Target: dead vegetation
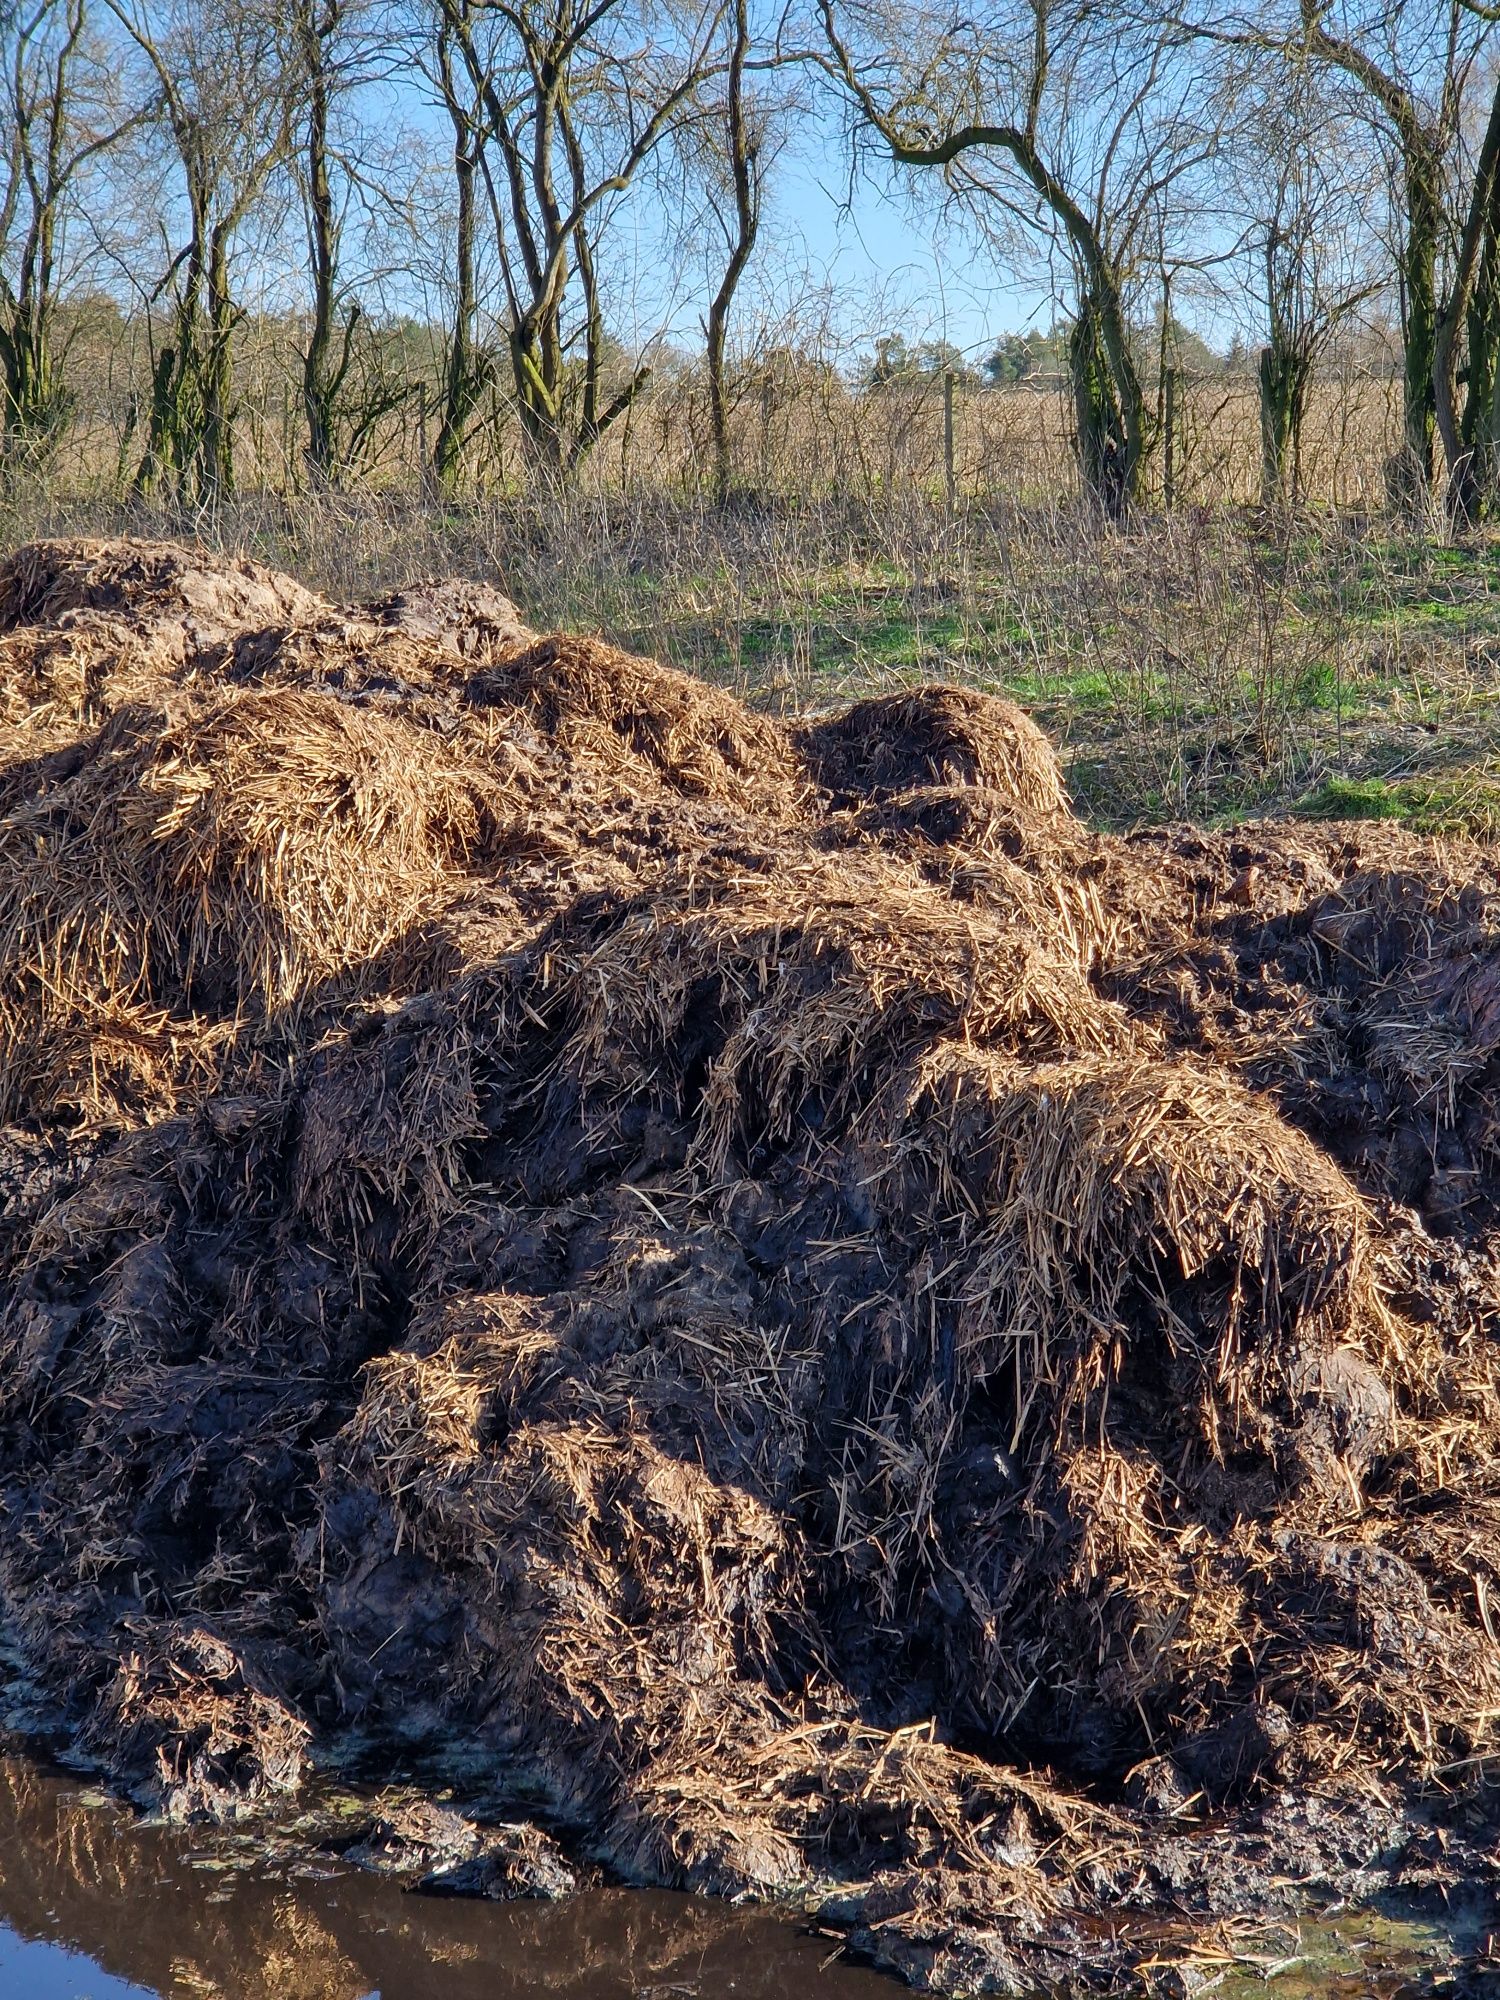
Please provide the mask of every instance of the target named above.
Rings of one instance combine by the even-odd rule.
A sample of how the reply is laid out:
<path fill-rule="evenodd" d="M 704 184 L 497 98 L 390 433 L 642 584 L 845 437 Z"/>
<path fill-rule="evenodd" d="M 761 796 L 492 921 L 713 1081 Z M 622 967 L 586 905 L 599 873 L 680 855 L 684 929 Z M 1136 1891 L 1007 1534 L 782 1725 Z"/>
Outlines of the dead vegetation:
<path fill-rule="evenodd" d="M 28 547 L 4 570 L 0 750 L 0 1269 L 0 1583 L 5 1617 L 78 1741 L 176 1812 L 230 1812 L 295 1786 L 310 1742 L 466 1746 L 578 1853 L 624 1874 L 732 1892 L 818 1894 L 865 1948 L 935 1989 L 1116 1976 L 1162 1956 L 1163 1911 L 1205 1924 L 1292 1891 L 1451 1878 L 1477 1821 L 1500 1708 L 1500 1505 L 1493 1349 L 1500 1156 L 1500 884 L 1488 855 L 1371 826 L 1094 838 L 1073 819 L 1045 740 L 1003 701 L 935 688 L 784 726 L 655 663 L 526 630 L 504 601 L 448 588 L 351 613 L 264 572 L 150 545 Z"/>

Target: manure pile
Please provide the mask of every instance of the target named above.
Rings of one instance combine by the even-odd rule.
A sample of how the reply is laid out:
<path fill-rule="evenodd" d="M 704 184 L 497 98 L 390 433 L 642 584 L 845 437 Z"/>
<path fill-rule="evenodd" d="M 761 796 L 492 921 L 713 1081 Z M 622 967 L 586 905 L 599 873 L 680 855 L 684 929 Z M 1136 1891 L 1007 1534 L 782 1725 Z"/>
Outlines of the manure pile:
<path fill-rule="evenodd" d="M 1009 704 L 958 688 L 917 689 L 795 724 L 593 640 L 534 634 L 495 592 L 438 583 L 354 612 L 262 569 L 152 543 L 51 542 L 0 565 L 0 1616 L 16 1665 L 77 1749 L 172 1814 L 223 1816 L 271 1805 L 339 1743 L 381 1772 L 433 1749 L 530 1807 L 540 1845 L 510 1887 L 596 1862 L 629 1878 L 808 1901 L 880 1959 L 936 1990 L 1116 1979 L 1171 1957 L 1166 1917 L 1196 1930 L 1308 1887 L 1328 1896 L 1486 1875 L 1499 1697 L 1500 878 L 1493 855 L 1372 825 L 1097 838 L 1072 817 L 1049 745 Z"/>

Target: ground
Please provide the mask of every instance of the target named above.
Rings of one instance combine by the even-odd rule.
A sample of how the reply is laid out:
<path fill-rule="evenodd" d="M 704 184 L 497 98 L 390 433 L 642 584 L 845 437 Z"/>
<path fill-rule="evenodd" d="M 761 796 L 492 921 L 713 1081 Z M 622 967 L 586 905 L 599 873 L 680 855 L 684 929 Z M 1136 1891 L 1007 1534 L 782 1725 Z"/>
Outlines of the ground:
<path fill-rule="evenodd" d="M 590 636 L 537 630 L 493 585 L 393 579 L 361 606 L 251 563 L 157 541 L 50 541 L 19 548 L 0 571 L 0 1626 L 45 1726 L 135 1797 L 179 1818 L 221 1820 L 274 1809 L 320 1764 L 430 1771 L 499 1825 L 442 1819 L 448 1860 L 489 1894 L 561 1884 L 577 1869 L 799 1903 L 913 1982 L 945 1993 L 1189 1977 L 1341 1898 L 1474 1907 L 1464 1976 L 1489 1977 L 1500 1599 L 1500 873 L 1493 848 L 1362 820 L 1100 830 L 1146 769 L 1205 725 L 1158 694 L 1217 660 L 1215 793 L 1294 765 L 1322 718 L 1241 671 L 1322 630 L 1246 527 L 1187 523 L 1182 547 L 1095 535 L 1069 593 L 1145 690 L 1134 735 L 1113 709 L 1112 804 L 1019 706 L 962 680 L 752 700 Z M 431 1826 L 371 1834 L 433 1868 Z"/>
<path fill-rule="evenodd" d="M 1186 511 L 1113 531 L 1074 511 L 974 502 L 951 521 L 921 493 L 861 505 L 749 503 L 725 513 L 688 499 L 579 494 L 564 502 L 495 500 L 442 509 L 359 497 L 293 503 L 245 496 L 208 522 L 179 523 L 106 504 L 32 496 L 0 505 L 0 540 L 10 547 L 41 532 L 187 530 L 291 572 L 338 599 L 367 598 L 426 574 L 480 575 L 521 592 L 537 625 L 592 632 L 726 686 L 757 706 L 785 713 L 926 680 L 953 680 L 1021 702 L 1056 743 L 1078 805 L 1096 824 L 1117 828 L 1186 816 L 1210 824 L 1261 812 L 1396 819 L 1421 830 L 1492 836 L 1500 816 L 1500 546 L 1483 533 L 1458 542 L 1367 516 L 1270 517 L 1251 510 Z"/>

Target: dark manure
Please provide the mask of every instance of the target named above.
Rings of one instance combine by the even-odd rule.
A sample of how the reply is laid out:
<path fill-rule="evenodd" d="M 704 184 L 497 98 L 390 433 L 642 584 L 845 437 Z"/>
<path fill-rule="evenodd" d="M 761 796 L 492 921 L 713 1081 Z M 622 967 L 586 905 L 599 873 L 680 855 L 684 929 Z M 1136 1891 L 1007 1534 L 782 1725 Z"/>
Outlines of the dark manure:
<path fill-rule="evenodd" d="M 936 1990 L 1116 1976 L 1162 1959 L 1165 1920 L 1208 1928 L 1304 1879 L 1335 1895 L 1397 1879 L 1425 1824 L 1449 1843 L 1423 1880 L 1456 1880 L 1483 1814 L 1500 1708 L 1500 1404 L 1494 1383 L 1500 1166 L 1500 887 L 1491 856 L 1371 829 L 1258 828 L 1103 840 L 1072 818 L 1051 748 L 1018 710 L 958 689 L 906 692 L 795 726 L 594 640 L 534 637 L 497 593 L 432 585 L 365 611 L 339 610 L 271 573 L 148 544 L 39 544 L 0 572 L 0 1610 L 73 1743 L 139 1797 L 184 1818 L 263 1812 L 350 1732 L 390 1770 L 429 1753 L 463 1761 L 476 1799 L 370 1838 L 432 1892 L 555 1895 L 598 1865 L 628 1879 L 822 1901 L 825 1920 Z"/>

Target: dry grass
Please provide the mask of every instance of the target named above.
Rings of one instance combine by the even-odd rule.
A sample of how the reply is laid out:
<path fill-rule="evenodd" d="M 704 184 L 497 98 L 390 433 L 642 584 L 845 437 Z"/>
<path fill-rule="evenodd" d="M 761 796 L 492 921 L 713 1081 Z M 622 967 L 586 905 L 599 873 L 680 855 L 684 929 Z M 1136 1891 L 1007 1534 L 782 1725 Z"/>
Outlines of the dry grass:
<path fill-rule="evenodd" d="M 844 497 L 879 506 L 906 492 L 942 501 L 947 487 L 943 382 L 937 375 L 896 379 L 869 391 L 858 386 L 858 357 L 850 351 L 820 351 L 816 339 L 802 351 L 746 356 L 729 378 L 731 462 L 740 489 L 816 505 Z M 960 500 L 1007 498 L 1042 507 L 1077 497 L 1071 391 L 1061 375 L 998 388 L 960 380 L 954 398 L 953 485 Z M 1396 356 L 1327 356 L 1312 385 L 1297 474 L 1299 498 L 1314 506 L 1377 512 L 1386 504 L 1386 462 L 1400 441 L 1400 373 Z M 72 425 L 49 460 L 48 474 L 77 492 L 119 500 L 138 462 L 142 442 L 135 421 L 149 399 L 151 356 L 145 324 L 137 320 L 102 340 L 84 330 L 69 346 L 69 374 L 77 400 Z M 589 480 L 602 492 L 702 497 L 711 487 L 712 433 L 703 371 L 667 365 L 589 457 Z M 1194 507 L 1251 504 L 1261 496 L 1259 389 L 1252 369 L 1179 378 L 1173 463 L 1177 501 Z M 234 444 L 241 488 L 289 496 L 306 490 L 305 429 L 297 387 L 302 359 L 290 327 L 248 321 L 237 330 Z M 443 398 L 441 357 L 406 353 L 399 364 L 419 389 L 379 425 L 349 483 L 365 494 L 413 494 L 429 488 L 433 417 Z M 498 378 L 475 414 L 465 470 L 465 497 L 515 491 L 527 478 L 527 457 L 513 399 Z M 1147 370 L 1150 423 L 1164 436 L 1166 386 L 1153 360 Z M 1159 445 L 1146 474 L 1150 500 L 1162 498 L 1166 453 Z"/>
<path fill-rule="evenodd" d="M 436 508 L 414 496 L 242 497 L 210 520 L 188 522 L 44 494 L 14 496 L 1 521 L 12 539 L 81 527 L 202 533 L 223 552 L 286 566 L 341 603 L 408 594 L 434 574 L 476 575 L 515 592 L 535 628 L 591 634 L 729 689 L 762 713 L 799 713 L 938 680 L 1010 697 L 1041 722 L 1058 748 L 1073 800 L 1094 821 L 1115 826 L 1185 816 L 1209 821 L 1308 802 L 1315 811 L 1409 818 L 1432 829 L 1492 831 L 1500 815 L 1496 672 L 1500 643 L 1491 549 L 1482 541 L 1458 549 L 1367 516 L 1272 517 L 1219 510 L 1146 516 L 1121 534 L 1069 506 L 1020 507 L 1008 498 L 969 499 L 954 516 L 914 487 L 859 500 L 754 500 L 727 511 L 662 489 L 621 494 L 605 483 L 554 499 L 493 497 Z M 78 641 L 64 626 L 47 637 L 63 681 Z M 113 635 L 122 674 L 135 640 Z M 427 613 L 412 639 L 441 630 Z"/>

